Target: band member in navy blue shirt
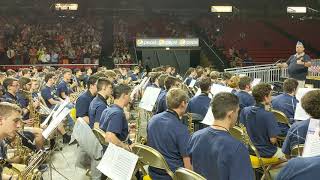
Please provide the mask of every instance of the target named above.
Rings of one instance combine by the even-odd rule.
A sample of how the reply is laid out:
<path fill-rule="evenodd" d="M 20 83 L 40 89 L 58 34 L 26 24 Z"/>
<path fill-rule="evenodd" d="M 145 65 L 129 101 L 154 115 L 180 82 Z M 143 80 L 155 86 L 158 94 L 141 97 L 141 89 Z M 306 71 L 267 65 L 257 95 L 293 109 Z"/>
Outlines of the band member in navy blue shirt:
<path fill-rule="evenodd" d="M 284 93 L 277 96 L 272 100 L 272 108 L 280 111 L 284 113 L 289 120 L 289 123 L 292 124 L 294 123 L 294 117 L 296 106 L 296 105 L 298 102 L 298 101 L 295 96 L 297 91 L 298 83 L 298 81 L 294 79 L 290 78 L 288 79 L 286 79 L 283 84 L 283 89 Z M 286 135 L 289 128 L 289 127 L 290 126 L 279 123 L 280 129 L 281 127 L 282 134 Z"/>
<path fill-rule="evenodd" d="M 156 114 L 160 113 L 164 111 L 166 111 L 167 107 L 166 100 L 166 95 L 169 90 L 173 87 L 179 87 L 181 84 L 179 79 L 172 76 L 168 76 L 165 80 L 165 86 L 166 90 L 161 92 L 160 93 L 156 102 Z"/>
<path fill-rule="evenodd" d="M 44 80 L 46 83 L 46 84 L 41 91 L 41 95 L 45 102 L 48 108 L 53 109 L 55 105 L 56 105 L 60 104 L 62 100 L 55 96 L 55 94 L 53 91 L 53 87 L 56 81 L 56 77 L 54 73 L 47 73 L 45 76 Z M 70 142 L 71 136 L 67 134 L 63 125 L 59 125 L 58 129 L 61 134 L 62 134 L 63 138 L 63 142 L 66 143 Z"/>
<path fill-rule="evenodd" d="M 282 64 L 278 64 L 278 66 L 284 68 L 284 67 L 288 67 L 288 69 L 289 77 L 298 80 L 299 86 L 299 87 L 303 88 L 305 84 L 306 77 L 308 73 L 308 68 L 311 67 L 311 59 L 309 55 L 305 54 L 304 50 L 305 50 L 304 46 L 301 42 L 297 42 L 296 47 L 296 53 L 295 55 L 291 55 L 287 62 Z"/>
<path fill-rule="evenodd" d="M 16 131 L 20 128 L 20 122 L 22 118 L 21 114 L 22 112 L 21 108 L 14 104 L 6 102 L 1 102 L 0 105 L 1 112 L 0 117 L 0 145 L 0 157 L 3 159 L 7 159 L 6 144 L 5 146 L 4 139 L 6 138 L 13 137 L 16 135 Z M 3 169 L 1 165 L 0 170 L 0 179 L 11 179 L 12 175 L 2 173 Z"/>
<path fill-rule="evenodd" d="M 98 76 L 93 75 L 89 77 L 89 79 L 87 87 L 87 91 L 81 94 L 78 98 L 76 102 L 76 116 L 78 117 L 82 117 L 84 121 L 88 123 L 89 125 L 89 108 L 90 104 L 94 98 L 97 93 L 97 88 L 96 83 L 98 79 Z"/>
<path fill-rule="evenodd" d="M 56 95 L 55 94 L 53 90 L 56 79 L 56 77 L 54 73 L 48 73 L 47 75 L 46 73 L 44 80 L 46 84 L 45 85 L 42 89 L 41 91 L 41 95 L 45 102 L 48 108 L 53 108 L 53 106 L 60 103 L 61 102 L 59 98 L 54 96 Z"/>
<path fill-rule="evenodd" d="M 218 93 L 214 98 L 211 104 L 213 114 L 215 118 L 213 125 L 204 129 L 198 131 L 193 134 L 191 140 L 189 141 L 188 152 L 191 159 L 193 170 L 209 180 L 219 180 L 223 179 L 238 180 L 253 180 L 254 176 L 249 156 L 248 150 L 245 145 L 231 136 L 229 130 L 236 124 L 239 108 L 239 100 L 233 93 Z"/>
<path fill-rule="evenodd" d="M 72 75 L 72 71 L 69 69 L 64 69 L 63 74 L 63 80 L 58 84 L 56 93 L 59 98 L 66 99 L 68 95 L 69 96 L 72 91 L 72 87 L 69 84 L 70 80 L 71 82 Z M 72 83 L 77 83 L 75 82 L 74 82 Z M 74 86 L 74 85 L 75 84 L 71 85 Z"/>
<path fill-rule="evenodd" d="M 186 73 L 186 76 L 188 76 L 185 81 L 185 83 L 188 87 L 192 80 L 194 80 L 195 81 L 197 76 L 197 72 L 196 69 L 191 67 L 191 69 L 190 67 Z"/>
<path fill-rule="evenodd" d="M 97 82 L 97 91 L 98 91 L 96 96 L 92 101 L 90 104 L 89 109 L 89 125 L 91 128 L 96 127 L 94 128 L 99 128 L 99 124 L 101 116 L 103 111 L 109 107 L 108 102 L 107 104 L 107 99 L 112 96 L 113 87 L 112 86 L 112 82 L 111 82 L 105 77 L 100 77 Z"/>
<path fill-rule="evenodd" d="M 257 149 L 261 157 L 270 158 L 270 157 L 283 158 L 285 157 L 280 148 L 276 147 L 277 137 L 281 132 L 276 119 L 273 113 L 266 111 L 266 108 L 271 105 L 271 100 L 272 98 L 271 94 L 272 88 L 271 90 L 271 85 L 264 83 L 260 83 L 253 88 L 252 94 L 256 101 L 256 105 L 254 106 L 247 107 L 242 110 L 240 114 L 240 122 L 246 127 L 248 134 L 254 145 Z"/>
<path fill-rule="evenodd" d="M 131 147 L 129 145 L 130 142 L 128 134 L 129 135 L 128 121 L 125 114 L 124 109 L 129 103 L 130 101 L 130 94 L 131 90 L 129 86 L 127 85 L 121 84 L 116 86 L 113 90 L 114 102 L 111 106 L 104 110 L 103 115 L 100 120 L 100 129 L 101 129 L 106 132 L 105 140 L 111 143 L 128 150 L 131 150 Z"/>
<path fill-rule="evenodd" d="M 151 72 L 150 75 L 150 80 L 148 85 L 146 86 L 149 87 L 149 86 L 152 87 L 159 88 L 160 87 L 159 82 L 159 76 L 162 74 L 158 72 Z"/>
<path fill-rule="evenodd" d="M 190 99 L 189 104 L 188 102 L 187 112 L 199 114 L 204 118 L 208 110 L 210 103 L 211 99 L 208 97 L 210 92 L 211 83 L 211 79 L 209 78 L 201 78 L 199 82 L 199 86 L 201 90 L 201 94 Z"/>
<path fill-rule="evenodd" d="M 147 140 L 148 146 L 152 147 L 158 151 L 163 155 L 171 170 L 171 171 L 175 172 L 179 167 L 183 167 L 191 169 L 190 159 L 187 152 L 187 147 L 190 137 L 187 126 L 182 123 L 181 118 L 185 112 L 189 98 L 185 91 L 181 89 L 177 88 L 173 88 L 168 91 L 166 98 L 168 109 L 165 111 L 152 117 L 147 126 Z M 150 166 L 149 171 L 152 179 L 171 179 L 169 175 L 165 171 L 151 167 Z"/>
<path fill-rule="evenodd" d="M 6 102 L 9 102 L 14 104 L 18 104 L 16 94 L 18 92 L 19 88 L 19 84 L 17 79 L 11 77 L 7 77 L 9 78 L 4 79 L 3 85 L 5 90 L 5 92 L 3 96 L 3 100 Z"/>
<path fill-rule="evenodd" d="M 304 144 L 308 129 L 310 120 L 311 119 L 295 123 L 289 130 L 285 140 L 283 144 L 282 149 L 283 153 L 289 156 L 293 147 L 296 145 L 300 144 Z M 313 90 L 305 94 L 301 100 L 301 104 L 303 109 L 314 119 L 320 120 L 320 90 Z"/>
<path fill-rule="evenodd" d="M 288 79 L 286 79 L 283 84 L 283 89 L 284 93 L 277 96 L 273 98 L 272 103 L 272 108 L 273 108 L 282 112 L 286 115 L 289 120 L 290 124 L 293 124 L 294 122 L 294 117 L 296 106 L 296 105 L 298 102 L 298 101 L 295 96 L 297 91 L 298 85 L 298 81 L 294 79 L 290 78 Z"/>
<path fill-rule="evenodd" d="M 251 82 L 252 82 L 251 78 L 247 76 L 242 76 L 244 77 L 240 77 L 239 86 L 240 91 L 234 94 L 239 98 L 240 107 L 240 111 L 241 110 L 246 107 L 253 106 L 255 103 L 255 101 L 252 95 L 248 93 L 251 91 Z"/>
<path fill-rule="evenodd" d="M 276 179 L 279 180 L 308 180 L 317 179 L 320 175 L 320 170 L 319 172 L 320 166 L 320 156 L 317 156 L 313 157 L 299 157 L 289 160 L 286 166 L 281 170 Z"/>

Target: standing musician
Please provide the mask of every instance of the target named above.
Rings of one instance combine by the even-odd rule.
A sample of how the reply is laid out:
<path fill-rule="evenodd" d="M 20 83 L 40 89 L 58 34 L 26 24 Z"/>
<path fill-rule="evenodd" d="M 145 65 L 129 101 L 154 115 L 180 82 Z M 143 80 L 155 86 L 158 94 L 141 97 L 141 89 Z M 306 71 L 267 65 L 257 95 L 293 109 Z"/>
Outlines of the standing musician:
<path fill-rule="evenodd" d="M 168 107 L 166 111 L 155 115 L 151 118 L 147 126 L 147 138 L 148 146 L 152 147 L 158 151 L 163 155 L 171 170 L 171 171 L 175 172 L 179 167 L 184 167 L 190 169 L 192 169 L 189 157 L 187 153 L 187 147 L 190 137 L 187 126 L 182 123 L 181 118 L 184 114 L 188 104 L 189 98 L 187 94 L 184 90 L 177 88 L 171 88 L 166 95 L 166 99 Z M 157 169 L 158 168 L 149 167 L 149 171 L 152 179 L 171 179 L 169 175 L 163 170 Z"/>
<path fill-rule="evenodd" d="M 131 143 L 129 139 L 129 132 L 127 116 L 125 114 L 124 108 L 129 104 L 130 100 L 130 92 L 131 90 L 129 86 L 124 84 L 120 84 L 113 88 L 114 103 L 108 108 L 103 111 L 100 121 L 100 129 L 101 129 L 106 132 L 105 140 L 108 142 L 112 143 L 127 150 L 131 150 L 131 146 L 128 145 L 131 144 Z"/>
<path fill-rule="evenodd" d="M 109 105 L 107 101 L 108 98 L 112 96 L 113 88 L 112 82 L 110 81 L 105 77 L 100 77 L 97 81 L 97 91 L 98 91 L 96 96 L 92 101 L 89 106 L 89 126 L 92 128 L 99 128 L 101 116 L 103 111 L 109 107 Z"/>
<path fill-rule="evenodd" d="M 198 84 L 201 90 L 201 94 L 198 96 L 194 96 L 190 101 L 187 108 L 187 112 L 199 114 L 204 118 L 208 110 L 210 103 L 211 99 L 209 97 L 210 90 L 211 84 L 211 79 L 207 77 L 205 78 L 201 78 Z"/>
<path fill-rule="evenodd" d="M 266 110 L 269 105 L 270 107 L 272 97 L 271 94 L 272 89 L 271 85 L 264 83 L 260 83 L 253 88 L 252 94 L 256 102 L 255 106 L 246 107 L 241 111 L 240 116 L 240 122 L 246 127 L 248 134 L 254 145 L 257 149 L 261 157 L 269 158 L 273 157 L 278 158 L 283 158 L 285 157 L 280 148 L 275 145 L 277 142 L 277 137 L 281 132 L 276 119 L 273 113 Z"/>
<path fill-rule="evenodd" d="M 0 115 L 0 158 L 3 159 L 7 159 L 6 154 L 7 154 L 4 139 L 10 137 L 14 137 L 16 133 L 16 132 L 20 127 L 20 122 L 22 118 L 21 114 L 22 112 L 21 108 L 14 104 L 6 102 L 1 102 L 0 104 L 0 108 L 3 112 Z M 0 166 L 0 179 L 4 180 L 8 180 L 12 179 L 12 176 L 4 174 L 3 173 L 3 168 L 4 167 Z"/>
<path fill-rule="evenodd" d="M 305 84 L 306 77 L 308 74 L 308 68 L 311 67 L 311 59 L 309 55 L 305 54 L 304 49 L 305 51 L 304 45 L 300 42 L 298 41 L 296 45 L 296 53 L 295 55 L 291 55 L 287 62 L 282 64 L 277 64 L 278 67 L 284 68 L 288 67 L 288 69 L 289 77 L 298 80 L 299 86 L 299 87 L 303 88 Z"/>
<path fill-rule="evenodd" d="M 204 129 L 195 132 L 189 142 L 188 153 L 192 161 L 192 166 L 195 172 L 200 174 L 209 180 L 230 179 L 249 180 L 253 180 L 254 176 L 247 147 L 239 141 L 232 137 L 229 132 L 230 129 L 235 126 L 237 120 L 239 108 L 239 100 L 233 93 L 218 93 L 214 98 L 211 104 L 213 114 L 215 118 L 213 125 Z"/>
<path fill-rule="evenodd" d="M 76 102 L 76 115 L 77 119 L 79 117 L 83 118 L 83 120 L 89 124 L 89 108 L 90 104 L 94 98 L 97 93 L 97 87 L 96 83 L 98 79 L 98 76 L 93 75 L 89 77 L 89 79 L 87 87 L 87 91 L 86 91 L 79 96 Z"/>
<path fill-rule="evenodd" d="M 288 163 L 281 171 L 277 176 L 277 180 L 285 180 L 314 179 L 318 179 L 315 177 L 319 177 L 320 173 L 319 171 L 320 167 L 320 156 L 313 157 L 300 157 L 292 159 Z M 296 144 L 303 144 L 307 133 L 310 120 L 306 120 L 301 122 L 296 123 L 291 127 L 289 131 L 291 132 L 287 137 L 282 149 L 285 154 L 289 154 L 292 147 Z M 313 119 L 320 120 L 320 90 L 315 90 L 307 93 L 305 95 L 302 99 L 302 107 Z"/>

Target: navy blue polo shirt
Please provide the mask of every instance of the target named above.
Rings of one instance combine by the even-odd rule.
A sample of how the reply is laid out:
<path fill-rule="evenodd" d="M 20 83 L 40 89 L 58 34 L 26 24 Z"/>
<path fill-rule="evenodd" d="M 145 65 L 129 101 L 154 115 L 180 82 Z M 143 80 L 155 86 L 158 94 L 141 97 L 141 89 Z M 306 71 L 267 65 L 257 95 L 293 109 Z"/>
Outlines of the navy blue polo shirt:
<path fill-rule="evenodd" d="M 308 73 L 308 67 L 306 67 L 303 65 L 297 64 L 297 59 L 295 55 L 291 55 L 287 62 L 286 62 L 288 65 L 288 69 L 289 77 L 292 78 L 299 80 L 306 80 L 306 77 Z M 309 55 L 305 54 L 302 61 L 307 62 L 311 61 L 311 59 Z"/>
<path fill-rule="evenodd" d="M 41 91 L 41 95 L 45 102 L 48 107 L 48 108 L 52 108 L 53 105 L 49 102 L 49 99 L 52 99 L 50 98 L 54 99 L 54 92 L 53 92 L 51 87 L 45 86 Z"/>
<path fill-rule="evenodd" d="M 133 73 L 130 75 L 132 81 L 137 81 L 138 79 L 138 75 Z"/>
<path fill-rule="evenodd" d="M 27 108 L 29 104 L 29 100 L 23 92 L 19 91 L 16 96 L 17 97 L 17 101 L 20 107 L 23 108 Z"/>
<path fill-rule="evenodd" d="M 281 170 L 276 179 L 279 180 L 311 180 L 318 179 L 320 175 L 320 156 L 316 156 L 314 157 L 299 157 L 289 160 L 286 166 Z"/>
<path fill-rule="evenodd" d="M 296 106 L 296 105 L 299 101 L 294 97 L 287 94 L 288 93 L 283 93 L 273 98 L 272 103 L 272 108 L 273 108 L 282 112 L 286 115 L 289 120 L 290 124 L 293 124 L 294 122 L 294 117 Z"/>
<path fill-rule="evenodd" d="M 128 122 L 125 116 L 123 108 L 122 108 L 115 104 L 111 105 L 111 106 L 104 110 L 101 116 L 100 123 L 100 129 L 101 129 L 106 132 L 111 132 L 115 134 L 120 141 L 126 141 L 129 133 L 128 130 Z"/>
<path fill-rule="evenodd" d="M 257 149 L 260 154 L 261 157 L 265 157 L 267 158 L 271 157 L 276 153 L 277 149 L 277 147 L 270 142 L 270 138 L 275 137 L 276 137 L 280 134 L 280 130 L 275 117 L 273 113 L 265 110 L 263 105 L 259 104 L 259 105 L 247 107 L 242 110 L 240 114 L 240 122 L 245 125 L 246 128 L 249 136 L 254 145 Z"/>
<path fill-rule="evenodd" d="M 309 125 L 310 119 L 303 121 L 294 123 L 290 128 L 288 131 L 287 135 L 284 142 L 282 146 L 282 152 L 287 155 L 290 155 L 292 148 L 296 145 L 300 144 L 304 144 L 308 129 Z"/>
<path fill-rule="evenodd" d="M 8 92 L 7 92 L 2 96 L 4 97 L 2 97 L 5 102 L 13 103 L 14 104 L 18 104 L 17 97 Z"/>
<path fill-rule="evenodd" d="M 63 80 L 58 84 L 56 92 L 57 96 L 63 99 L 61 95 L 62 92 L 63 94 L 63 91 L 66 95 L 67 96 L 71 93 L 71 89 L 70 88 L 69 83 L 68 83 Z"/>
<path fill-rule="evenodd" d="M 171 170 L 174 172 L 180 167 L 184 167 L 183 158 L 188 156 L 187 149 L 188 142 L 190 138 L 187 126 L 183 124 L 180 120 L 178 116 L 175 112 L 165 111 L 161 113 L 153 116 L 150 120 L 147 126 L 147 142 L 149 146 L 155 149 L 163 155 Z M 162 170 L 150 167 L 149 170 L 152 179 L 171 179 L 168 174 L 167 174 Z"/>
<path fill-rule="evenodd" d="M 185 82 L 185 83 L 188 87 L 192 81 L 192 80 L 196 80 L 190 77 L 188 77 Z"/>
<path fill-rule="evenodd" d="M 246 107 L 253 106 L 255 103 L 255 101 L 252 95 L 251 96 L 248 92 L 244 91 L 241 90 L 241 91 L 236 92 L 235 94 L 238 98 L 239 99 L 239 103 L 240 109 L 242 109 Z"/>
<path fill-rule="evenodd" d="M 87 91 L 81 94 L 78 98 L 76 102 L 76 117 L 80 117 L 89 116 L 89 107 L 91 102 L 94 98 L 94 97 L 90 92 L 88 89 Z"/>
<path fill-rule="evenodd" d="M 210 103 L 211 99 L 209 98 L 207 94 L 200 94 L 199 96 L 195 96 L 192 98 L 190 100 L 187 107 L 187 112 L 194 113 L 202 115 L 202 117 L 206 117 L 205 116 L 208 110 Z"/>
<path fill-rule="evenodd" d="M 94 123 L 96 122 L 100 122 L 101 115 L 104 110 L 108 108 L 108 106 L 107 102 L 104 97 L 102 97 L 99 93 L 91 102 L 89 108 L 89 125 L 92 129 L 94 127 Z"/>
<path fill-rule="evenodd" d="M 251 164 L 247 147 L 239 141 L 232 137 L 227 131 L 217 130 L 210 127 L 206 128 L 198 131 L 193 134 L 188 146 L 188 152 L 192 162 L 193 170 L 209 180 L 235 179 L 240 180 L 253 180 L 254 176 Z"/>
<path fill-rule="evenodd" d="M 165 90 L 163 91 L 161 91 L 157 99 L 156 104 L 156 111 L 155 115 L 156 114 L 163 112 L 167 110 L 166 97 L 167 91 Z"/>

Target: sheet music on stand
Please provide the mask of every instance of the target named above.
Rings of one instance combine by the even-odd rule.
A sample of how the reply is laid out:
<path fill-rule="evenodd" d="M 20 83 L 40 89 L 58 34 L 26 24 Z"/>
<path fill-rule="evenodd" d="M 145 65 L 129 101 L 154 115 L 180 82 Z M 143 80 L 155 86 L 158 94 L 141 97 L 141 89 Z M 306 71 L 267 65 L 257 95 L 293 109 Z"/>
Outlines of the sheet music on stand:
<path fill-rule="evenodd" d="M 195 78 L 194 80 L 193 78 L 188 86 L 189 87 L 191 88 L 194 87 L 194 86 L 196 82 Z"/>
<path fill-rule="evenodd" d="M 155 106 L 156 101 L 160 93 L 161 89 L 159 88 L 151 87 L 147 87 L 139 104 L 139 107 L 148 111 L 152 111 L 154 106 Z"/>
<path fill-rule="evenodd" d="M 203 124 L 209 125 L 209 126 L 213 125 L 214 121 L 214 116 L 213 115 L 211 105 L 208 109 L 208 110 L 205 117 L 204 118 L 201 122 Z"/>
<path fill-rule="evenodd" d="M 214 96 L 219 93 L 222 92 L 227 92 L 231 93 L 233 89 L 232 88 L 217 84 L 212 84 L 211 88 L 211 92 L 213 96 Z"/>
<path fill-rule="evenodd" d="M 97 169 L 110 178 L 114 180 L 131 180 L 135 167 L 139 157 L 138 156 L 119 147 L 111 143 L 110 143 L 98 166 L 97 165 Z"/>
<path fill-rule="evenodd" d="M 53 109 L 50 113 L 49 116 L 48 115 L 44 122 L 40 125 L 40 127 L 44 127 L 47 123 L 48 125 L 48 123 L 52 116 L 58 108 L 58 105 L 56 104 Z"/>
<path fill-rule="evenodd" d="M 310 121 L 307 133 L 306 139 L 302 156 L 304 157 L 308 157 L 319 156 L 320 154 L 320 120 L 311 118 Z"/>
<path fill-rule="evenodd" d="M 310 117 L 305 111 L 302 107 L 301 104 L 301 100 L 304 95 L 308 92 L 316 89 L 313 88 L 300 88 L 297 90 L 296 97 L 299 102 L 296 107 L 295 112 L 294 119 L 299 120 L 306 120 L 310 118 Z"/>
<path fill-rule="evenodd" d="M 252 88 L 253 87 L 260 83 L 261 82 L 261 78 L 254 78 L 254 79 L 251 83 Z"/>
<path fill-rule="evenodd" d="M 71 111 L 71 107 L 70 109 L 69 107 L 65 105 L 63 109 L 58 114 L 54 115 L 56 112 L 54 113 L 51 121 L 47 128 L 42 132 L 42 136 L 46 139 L 48 139 L 48 138 L 52 133 L 64 119 L 70 112 Z"/>

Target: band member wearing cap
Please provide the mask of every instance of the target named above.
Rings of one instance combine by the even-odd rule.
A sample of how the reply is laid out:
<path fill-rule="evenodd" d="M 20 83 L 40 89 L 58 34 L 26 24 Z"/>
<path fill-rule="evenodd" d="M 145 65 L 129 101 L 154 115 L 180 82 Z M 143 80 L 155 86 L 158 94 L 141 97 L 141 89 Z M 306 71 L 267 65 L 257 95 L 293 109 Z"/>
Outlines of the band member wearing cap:
<path fill-rule="evenodd" d="M 289 77 L 293 78 L 297 80 L 298 80 L 299 86 L 300 87 L 304 87 L 307 74 L 308 74 L 308 68 L 311 67 L 311 59 L 309 55 L 305 54 L 304 50 L 305 50 L 304 46 L 301 42 L 297 42 L 296 47 L 296 53 L 295 55 L 291 55 L 287 62 L 282 64 L 278 64 L 278 66 L 283 68 L 288 67 L 288 69 Z"/>
<path fill-rule="evenodd" d="M 239 101 L 236 95 L 229 93 L 219 93 L 214 98 L 211 104 L 212 110 L 215 120 L 212 126 L 205 128 L 194 133 L 190 141 L 189 140 L 188 152 L 192 161 L 192 166 L 194 171 L 200 174 L 209 180 L 222 179 L 254 180 L 254 176 L 250 161 L 249 154 L 246 146 L 231 136 L 229 130 L 236 124 L 239 108 Z"/>
<path fill-rule="evenodd" d="M 189 99 L 187 94 L 184 90 L 177 88 L 172 88 L 167 92 L 166 98 L 168 109 L 162 113 L 154 115 L 149 122 L 147 126 L 147 141 L 149 146 L 155 149 L 161 153 L 164 157 L 170 168 L 173 172 L 180 167 L 183 167 L 191 169 L 190 159 L 187 153 L 187 147 L 190 137 L 187 126 L 183 124 L 180 119 L 183 115 L 187 107 L 188 99 Z M 149 167 L 149 171 L 152 179 L 171 179 L 169 175 L 163 170 L 155 168 Z"/>

